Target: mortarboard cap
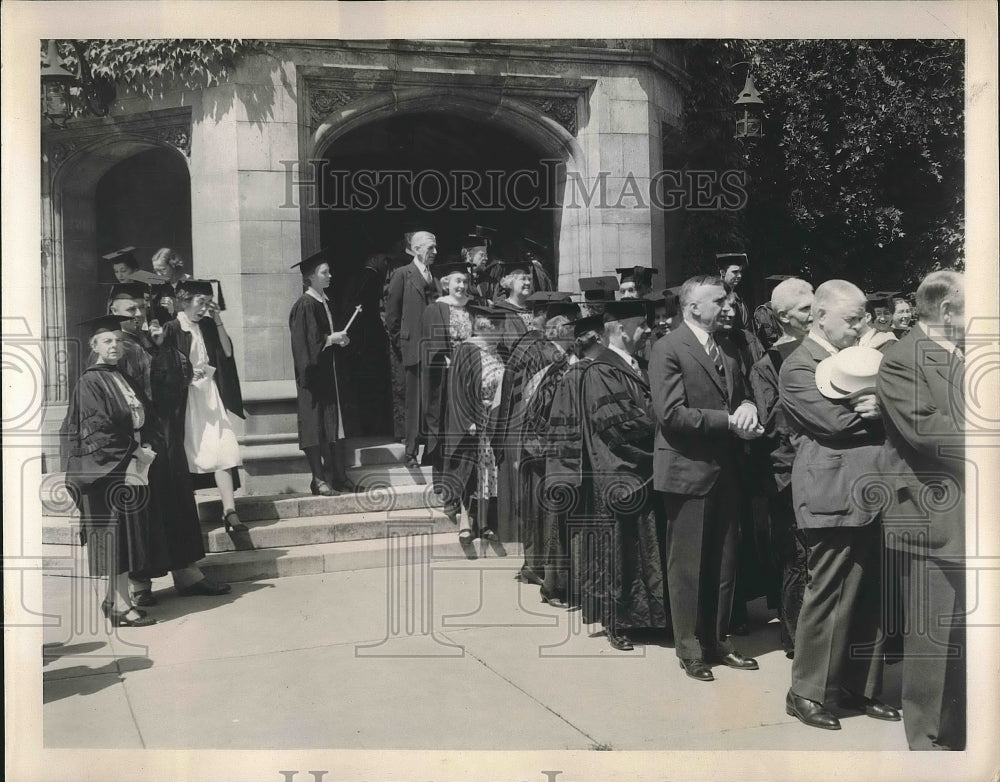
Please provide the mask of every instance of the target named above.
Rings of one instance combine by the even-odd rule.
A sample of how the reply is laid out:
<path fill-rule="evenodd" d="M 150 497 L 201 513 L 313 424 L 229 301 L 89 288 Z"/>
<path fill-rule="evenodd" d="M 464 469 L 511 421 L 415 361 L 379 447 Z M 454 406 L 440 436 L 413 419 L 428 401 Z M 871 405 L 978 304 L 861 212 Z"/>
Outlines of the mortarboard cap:
<path fill-rule="evenodd" d="M 902 292 L 897 290 L 893 291 L 876 291 L 873 295 L 889 300 L 889 299 L 902 297 Z"/>
<path fill-rule="evenodd" d="M 129 281 L 141 283 L 151 286 L 156 286 L 164 284 L 166 282 L 164 278 L 151 272 L 138 269 L 129 274 Z"/>
<path fill-rule="evenodd" d="M 616 277 L 612 276 L 605 276 L 601 277 L 579 278 L 579 284 L 580 289 L 586 301 L 610 301 L 614 300 L 614 292 L 618 290 L 620 286 Z"/>
<path fill-rule="evenodd" d="M 547 309 L 548 305 L 557 302 L 569 302 L 572 294 L 566 292 L 554 291 L 537 291 L 528 296 L 526 300 L 533 311 L 537 311 Z"/>
<path fill-rule="evenodd" d="M 738 264 L 742 267 L 747 267 L 749 264 L 747 253 L 737 252 L 739 253 L 716 253 L 716 266 L 718 270 L 729 266 Z"/>
<path fill-rule="evenodd" d="M 290 267 L 299 269 L 303 277 L 308 277 L 323 263 L 330 263 L 328 252 L 326 249 L 322 249 Z"/>
<path fill-rule="evenodd" d="M 149 286 L 141 282 L 130 281 L 132 282 L 110 284 L 110 288 L 108 301 L 110 302 L 121 299 L 131 299 L 142 300 L 149 291 Z"/>
<path fill-rule="evenodd" d="M 436 263 L 429 267 L 429 270 L 439 279 L 454 273 L 460 272 L 467 275 L 470 273 L 470 268 L 468 263 L 462 262 L 451 262 L 442 264 Z"/>
<path fill-rule="evenodd" d="M 775 275 L 771 275 L 764 277 L 765 281 L 771 284 L 771 288 L 782 282 L 791 279 L 795 279 L 794 275 L 777 274 Z"/>
<path fill-rule="evenodd" d="M 578 305 L 570 300 L 566 299 L 549 302 L 545 309 L 546 319 L 551 319 L 558 316 L 564 316 L 570 319 L 578 317 L 580 313 L 580 309 Z"/>
<path fill-rule="evenodd" d="M 472 227 L 471 231 L 462 241 L 461 248 L 467 250 L 471 250 L 475 248 L 484 247 L 488 249 L 492 244 L 492 239 L 496 234 L 496 230 L 485 226 L 476 225 Z"/>
<path fill-rule="evenodd" d="M 650 286 L 652 282 L 652 276 L 659 273 L 658 270 L 650 267 L 634 266 L 635 267 L 617 268 L 616 273 L 620 276 L 621 284 L 630 281 L 634 281 L 638 284 L 646 286 Z"/>
<path fill-rule="evenodd" d="M 530 263 L 523 261 L 498 261 L 503 274 L 510 274 L 520 272 L 527 274 L 531 274 L 531 267 Z"/>
<path fill-rule="evenodd" d="M 183 291 L 195 295 L 199 295 L 214 296 L 213 281 L 207 280 L 188 279 L 180 281 L 175 289 L 179 292 Z"/>
<path fill-rule="evenodd" d="M 619 320 L 636 317 L 648 317 L 651 306 L 650 302 L 644 299 L 623 299 L 625 300 L 610 301 L 606 304 L 604 314 L 604 321 L 610 321 Z"/>
<path fill-rule="evenodd" d="M 474 317 L 480 316 L 487 317 L 494 320 L 503 320 L 507 317 L 508 310 L 492 306 L 487 303 L 479 302 L 471 302 L 465 306 L 470 315 Z"/>
<path fill-rule="evenodd" d="M 573 323 L 574 332 L 574 336 L 578 338 L 590 331 L 596 331 L 600 334 L 603 330 L 603 315 L 598 314 L 588 316 L 576 319 Z"/>
<path fill-rule="evenodd" d="M 133 319 L 125 316 L 107 315 L 96 317 L 76 324 L 85 329 L 86 333 L 91 336 L 104 332 L 121 330 L 121 324 Z"/>
<path fill-rule="evenodd" d="M 139 269 L 139 264 L 134 255 L 135 247 L 129 246 L 102 256 L 103 260 L 107 261 L 112 265 L 119 263 L 123 263 L 128 264 L 132 269 Z"/>

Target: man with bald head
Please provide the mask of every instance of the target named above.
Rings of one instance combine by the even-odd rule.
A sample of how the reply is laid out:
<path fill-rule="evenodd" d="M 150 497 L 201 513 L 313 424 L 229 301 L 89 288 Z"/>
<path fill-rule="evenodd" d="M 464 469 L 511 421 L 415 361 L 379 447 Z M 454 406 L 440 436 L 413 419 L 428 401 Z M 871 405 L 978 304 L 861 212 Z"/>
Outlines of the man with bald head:
<path fill-rule="evenodd" d="M 432 276 L 429 267 L 434 263 L 437 252 L 435 235 L 426 231 L 417 231 L 408 235 L 410 254 L 414 257 L 412 262 L 395 270 L 389 280 L 385 311 L 385 324 L 392 349 L 404 368 L 405 378 L 405 458 L 407 467 L 416 468 L 422 416 L 420 394 L 421 348 L 424 310 L 442 294 L 439 282 Z"/>
<path fill-rule="evenodd" d="M 812 325 L 801 345 L 783 362 L 779 376 L 779 391 L 796 450 L 791 475 L 792 495 L 798 527 L 806 533 L 808 579 L 796 629 L 791 688 L 786 695 L 786 712 L 809 726 L 832 730 L 840 729 L 840 720 L 830 709 L 845 708 L 879 719 L 899 721 L 899 712 L 878 700 L 882 685 L 881 582 L 881 509 L 856 501 L 860 486 L 878 472 L 884 434 L 878 402 L 873 392 L 839 401 L 826 398 L 817 387 L 816 372 L 821 361 L 856 343 L 865 321 L 866 296 L 858 287 L 844 280 L 830 280 L 817 287 L 812 306 Z"/>

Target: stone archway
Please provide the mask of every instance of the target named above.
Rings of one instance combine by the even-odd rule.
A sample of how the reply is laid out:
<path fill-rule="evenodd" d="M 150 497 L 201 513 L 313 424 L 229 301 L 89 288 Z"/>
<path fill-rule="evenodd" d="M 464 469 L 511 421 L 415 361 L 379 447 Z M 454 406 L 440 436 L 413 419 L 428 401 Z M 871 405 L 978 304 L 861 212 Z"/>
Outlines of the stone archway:
<path fill-rule="evenodd" d="M 587 96 L 594 83 L 590 80 L 565 78 L 498 77 L 394 71 L 373 76 L 371 72 L 345 70 L 345 74 L 335 78 L 306 70 L 300 77 L 300 113 L 305 121 L 300 142 L 300 171 L 307 171 L 341 138 L 366 125 L 397 116 L 440 113 L 471 117 L 500 129 L 536 149 L 541 157 L 560 162 L 556 196 L 561 200 L 572 179 L 588 182 L 587 157 L 575 134 L 586 124 Z M 557 209 L 552 212 L 553 260 L 559 272 L 559 286 L 575 288 L 575 278 L 591 269 L 590 247 L 591 215 L 590 209 Z M 312 252 L 320 247 L 319 215 L 306 197 L 301 200 L 301 223 L 303 251 Z"/>
<path fill-rule="evenodd" d="M 52 132 L 43 136 L 43 213 L 42 218 L 43 314 L 46 336 L 46 403 L 57 405 L 64 404 L 84 358 L 75 323 L 99 313 L 103 300 L 98 271 L 100 254 L 114 248 L 103 245 L 98 229 L 98 185 L 114 168 L 144 155 L 156 156 L 179 177 L 183 177 L 190 197 L 190 170 L 189 166 L 190 114 L 186 110 L 181 117 L 152 116 L 111 122 L 84 121 L 67 131 Z M 157 195 L 152 184 L 147 196 L 155 202 Z M 189 238 L 191 216 L 188 208 L 186 218 Z"/>

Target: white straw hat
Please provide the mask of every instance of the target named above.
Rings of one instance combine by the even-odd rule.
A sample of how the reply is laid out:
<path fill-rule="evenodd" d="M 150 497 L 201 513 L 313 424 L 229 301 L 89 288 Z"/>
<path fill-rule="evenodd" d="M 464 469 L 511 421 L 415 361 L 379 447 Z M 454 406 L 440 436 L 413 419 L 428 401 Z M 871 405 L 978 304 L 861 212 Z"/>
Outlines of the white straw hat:
<path fill-rule="evenodd" d="M 844 349 L 820 362 L 816 370 L 816 384 L 821 393 L 826 397 L 832 399 L 844 399 L 866 393 L 870 393 L 875 390 L 877 374 L 883 355 L 878 349 L 864 346 L 853 346 Z"/>

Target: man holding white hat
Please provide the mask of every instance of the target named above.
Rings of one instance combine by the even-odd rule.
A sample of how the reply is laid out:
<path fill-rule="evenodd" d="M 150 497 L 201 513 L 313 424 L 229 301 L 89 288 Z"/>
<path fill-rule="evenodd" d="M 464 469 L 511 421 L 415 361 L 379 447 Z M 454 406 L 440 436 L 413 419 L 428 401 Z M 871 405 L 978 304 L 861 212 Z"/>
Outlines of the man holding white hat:
<path fill-rule="evenodd" d="M 827 706 L 845 708 L 879 719 L 899 721 L 899 712 L 877 700 L 882 685 L 881 596 L 881 510 L 856 501 L 862 481 L 877 473 L 884 432 L 874 388 L 879 363 L 863 355 L 860 362 L 851 361 L 853 352 L 873 350 L 854 347 L 865 321 L 866 296 L 855 284 L 833 279 L 817 287 L 812 309 L 813 325 L 800 346 L 782 364 L 778 386 L 796 450 L 792 471 L 792 493 L 798 527 L 805 531 L 809 580 L 797 623 L 791 687 L 786 696 L 786 712 L 809 726 L 833 730 L 841 729 L 838 717 Z"/>

